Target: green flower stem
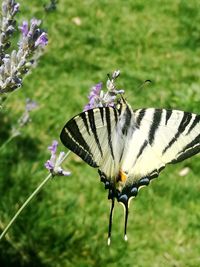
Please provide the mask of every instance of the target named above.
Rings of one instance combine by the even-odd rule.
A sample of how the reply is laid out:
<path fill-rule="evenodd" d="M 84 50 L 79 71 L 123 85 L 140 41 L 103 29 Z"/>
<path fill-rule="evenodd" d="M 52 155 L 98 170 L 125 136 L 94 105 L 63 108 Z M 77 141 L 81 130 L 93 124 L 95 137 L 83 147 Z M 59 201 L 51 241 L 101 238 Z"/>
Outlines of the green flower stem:
<path fill-rule="evenodd" d="M 50 173 L 49 174 L 41 183 L 27 199 L 23 204 L 19 210 L 18 210 L 14 216 L 10 221 L 0 236 L 0 240 L 4 237 L 17 218 L 21 213 L 24 209 L 34 197 L 42 188 L 50 179 L 51 177 L 52 179 L 53 175 L 54 174 Z M 60 163 L 61 164 L 67 157 L 70 153 L 70 151 L 67 152 Z"/>
<path fill-rule="evenodd" d="M 0 147 L 0 151 L 3 150 L 8 143 L 17 136 L 19 135 L 11 135 Z"/>
<path fill-rule="evenodd" d="M 23 204 L 21 207 L 16 213 L 9 223 L 4 230 L 0 236 L 0 240 L 5 236 L 9 229 L 15 221 L 20 214 L 29 203 L 34 197 L 41 189 L 49 180 L 52 176 L 51 172 L 42 182 L 34 191 L 27 199 Z"/>

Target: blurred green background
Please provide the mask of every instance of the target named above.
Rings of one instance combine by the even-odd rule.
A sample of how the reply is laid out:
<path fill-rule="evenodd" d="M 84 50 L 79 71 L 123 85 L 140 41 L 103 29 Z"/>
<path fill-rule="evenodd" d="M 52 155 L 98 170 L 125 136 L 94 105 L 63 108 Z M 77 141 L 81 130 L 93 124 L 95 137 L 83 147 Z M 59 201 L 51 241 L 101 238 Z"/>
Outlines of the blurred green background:
<path fill-rule="evenodd" d="M 121 75 L 118 81 L 118 88 L 126 89 L 126 96 L 133 108 L 148 107 L 158 107 L 173 108 L 200 113 L 200 11 L 198 0 L 183 1 L 175 0 L 96 1 L 92 0 L 78 1 L 59 0 L 56 12 L 45 13 L 43 6 L 49 1 L 20 1 L 21 9 L 17 22 L 34 17 L 43 19 L 43 28 L 48 31 L 49 43 L 45 53 L 38 65 L 26 79 L 22 88 L 10 95 L 5 108 L 1 113 L 0 141 L 2 145 L 9 136 L 11 128 L 23 112 L 25 99 L 28 97 L 38 102 L 39 106 L 32 114 L 32 121 L 23 131 L 22 135 L 10 142 L 0 154 L 0 229 L 3 229 L 20 206 L 47 174 L 43 164 L 49 157 L 48 147 L 54 139 L 59 139 L 59 134 L 66 121 L 81 111 L 86 103 L 90 87 L 98 82 L 106 82 L 106 75 L 116 69 L 121 69 Z M 0 245 L 0 266 L 35 266 L 39 267 L 104 266 L 165 267 L 200 266 L 200 159 L 198 155 L 177 165 L 168 166 L 150 186 L 141 190 L 138 197 L 131 202 L 128 230 L 128 244 L 123 241 L 123 229 L 124 221 L 122 205 L 117 204 L 114 217 L 112 242 L 110 247 L 107 246 L 107 229 L 110 204 L 103 186 L 99 181 L 97 171 L 81 161 L 72 154 L 63 166 L 72 172 L 71 177 L 57 177 L 51 180 L 21 215 Z M 184 167 L 189 167 L 189 173 L 183 177 L 179 174 Z M 147 78 L 153 82 L 147 86 L 141 86 Z M 60 150 L 66 149 L 60 144 Z"/>

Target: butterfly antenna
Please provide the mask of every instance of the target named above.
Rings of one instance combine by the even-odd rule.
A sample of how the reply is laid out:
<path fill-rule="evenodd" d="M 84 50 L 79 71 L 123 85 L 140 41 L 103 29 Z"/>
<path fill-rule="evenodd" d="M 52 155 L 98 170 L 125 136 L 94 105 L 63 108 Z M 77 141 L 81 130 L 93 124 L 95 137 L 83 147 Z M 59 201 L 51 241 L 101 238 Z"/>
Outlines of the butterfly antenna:
<path fill-rule="evenodd" d="M 120 96 L 124 103 L 126 103 L 126 101 L 122 94 L 120 94 Z"/>
<path fill-rule="evenodd" d="M 111 77 L 109 73 L 108 72 L 107 76 L 110 81 L 111 81 Z"/>
<path fill-rule="evenodd" d="M 111 242 L 111 238 L 112 224 L 113 217 L 114 205 L 114 198 L 111 199 L 112 203 L 111 201 L 111 206 L 109 220 L 108 236 L 108 243 L 107 241 L 108 245 L 109 246 Z"/>
<path fill-rule="evenodd" d="M 141 88 L 143 89 L 145 86 L 146 85 L 150 83 L 151 83 L 153 82 L 149 79 L 145 80 L 139 87 L 138 85 L 138 89 L 142 89 Z"/>

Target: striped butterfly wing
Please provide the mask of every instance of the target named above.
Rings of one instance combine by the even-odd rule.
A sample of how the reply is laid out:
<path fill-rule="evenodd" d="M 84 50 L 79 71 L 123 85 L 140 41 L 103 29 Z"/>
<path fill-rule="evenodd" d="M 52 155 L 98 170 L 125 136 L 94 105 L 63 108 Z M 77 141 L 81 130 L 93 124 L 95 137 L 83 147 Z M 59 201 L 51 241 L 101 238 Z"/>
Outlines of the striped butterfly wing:
<path fill-rule="evenodd" d="M 177 110 L 172 110 L 148 108 L 149 109 L 139 109 L 134 112 L 135 120 L 138 130 L 134 132 L 132 138 L 129 142 L 129 148 L 124 158 L 123 168 L 127 170 L 128 169 L 129 176 L 139 178 L 146 176 L 151 177 L 156 177 L 166 164 L 171 163 L 176 163 L 188 158 L 200 152 L 200 115 L 190 113 Z M 131 167 L 130 164 L 129 159 L 133 153 L 133 148 L 135 148 L 135 158 Z"/>
<path fill-rule="evenodd" d="M 109 107 L 91 109 L 76 116 L 69 121 L 62 130 L 60 137 L 63 144 L 79 156 L 92 167 L 98 167 L 101 178 L 104 177 L 102 181 L 105 183 L 105 188 L 109 189 L 109 193 L 108 198 L 112 200 L 109 221 L 108 244 L 110 241 L 114 203 L 115 198 L 125 206 L 125 221 L 124 234 L 126 239 L 126 232 L 128 217 L 128 210 L 129 200 L 137 195 L 138 190 L 142 185 L 147 185 L 152 178 L 156 177 L 166 164 L 179 162 L 200 152 L 200 116 L 195 114 L 176 110 L 156 109 L 152 108 L 146 109 L 141 109 L 133 111 L 126 101 L 122 99 L 121 107 L 117 109 Z M 113 181 L 117 181 L 119 174 L 126 178 L 122 179 L 123 185 L 119 191 L 116 191 L 115 184 Z"/>
<path fill-rule="evenodd" d="M 110 178 L 114 176 L 117 169 L 118 164 L 114 155 L 117 154 L 116 149 L 120 149 L 119 144 L 117 147 L 113 144 L 114 136 L 118 137 L 115 133 L 115 129 L 117 124 L 119 115 L 119 111 L 111 107 L 105 107 L 103 108 L 97 108 L 86 111 L 81 113 L 70 120 L 64 127 L 62 131 L 60 136 L 61 140 L 64 145 L 83 159 L 87 163 L 91 166 L 94 167 L 104 166 L 104 170 Z M 120 154 L 120 151 L 117 152 Z"/>

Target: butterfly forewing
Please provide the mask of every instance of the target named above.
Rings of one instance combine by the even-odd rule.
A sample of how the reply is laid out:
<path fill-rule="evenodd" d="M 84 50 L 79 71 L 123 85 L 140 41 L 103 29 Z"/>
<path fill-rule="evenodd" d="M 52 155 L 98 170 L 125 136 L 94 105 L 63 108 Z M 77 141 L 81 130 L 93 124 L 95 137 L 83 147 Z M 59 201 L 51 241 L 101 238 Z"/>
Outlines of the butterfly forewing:
<path fill-rule="evenodd" d="M 116 172 L 117 165 L 115 155 L 117 155 L 116 150 L 116 138 L 117 136 L 116 127 L 118 120 L 119 115 L 118 110 L 110 107 L 106 107 L 102 108 L 98 108 L 89 110 L 78 115 L 73 118 L 66 124 L 61 133 L 60 137 L 63 144 L 79 156 L 92 167 L 99 167 L 103 166 L 103 171 L 107 173 L 107 175 L 113 176 L 113 173 Z"/>

